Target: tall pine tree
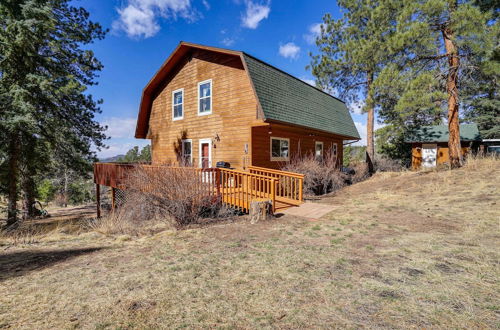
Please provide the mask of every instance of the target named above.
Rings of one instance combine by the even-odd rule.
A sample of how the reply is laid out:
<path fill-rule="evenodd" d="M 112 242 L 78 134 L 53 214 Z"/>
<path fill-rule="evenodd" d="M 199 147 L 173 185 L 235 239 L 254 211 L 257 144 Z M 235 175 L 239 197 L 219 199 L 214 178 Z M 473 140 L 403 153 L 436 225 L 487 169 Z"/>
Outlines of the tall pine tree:
<path fill-rule="evenodd" d="M 446 114 L 449 131 L 449 139 L 448 143 L 450 162 L 451 167 L 459 167 L 462 162 L 459 127 L 460 115 L 460 110 L 464 108 L 464 104 L 466 86 L 473 81 L 474 74 L 483 59 L 492 45 L 489 22 L 491 18 L 491 12 L 482 10 L 472 1 L 442 0 L 418 0 L 405 2 L 405 8 L 398 18 L 398 31 L 397 38 L 400 44 L 405 50 L 405 63 L 403 72 L 409 68 L 414 73 L 414 79 L 419 79 L 421 73 L 427 72 L 432 74 L 436 86 L 443 85 L 442 89 L 446 92 L 446 97 L 439 103 L 446 106 Z"/>
<path fill-rule="evenodd" d="M 7 182 L 3 185 L 8 189 L 8 218 L 7 225 L 15 225 L 18 219 L 17 201 L 20 187 L 29 195 L 33 180 L 28 179 L 38 173 L 42 167 L 35 161 L 41 157 L 35 153 L 54 152 L 60 161 L 75 169 L 83 170 L 95 157 L 91 146 L 103 147 L 104 129 L 93 117 L 100 111 L 98 104 L 86 91 L 87 86 L 95 84 L 96 72 L 102 69 L 102 65 L 94 56 L 93 51 L 83 48 L 97 39 L 102 39 L 105 33 L 99 25 L 89 20 L 89 14 L 85 9 L 72 6 L 69 0 L 1 0 L 0 5 L 0 130 L 6 156 L 4 168 L 8 170 Z M 25 178 L 21 186 L 20 182 L 21 169 Z M 44 144 L 48 148 L 41 148 Z"/>
<path fill-rule="evenodd" d="M 367 113 L 367 154 L 373 160 L 375 151 L 374 144 L 374 129 L 376 104 L 373 99 L 374 92 L 373 85 L 380 71 L 387 62 L 390 51 L 388 42 L 394 34 L 396 18 L 402 6 L 400 2 L 389 0 L 341 0 L 337 2 L 343 16 L 339 19 L 335 19 L 329 14 L 324 15 L 320 36 L 315 40 L 321 54 L 313 55 L 310 67 L 319 87 L 337 94 L 341 98 L 350 103 L 359 102 L 364 103 L 363 111 Z"/>

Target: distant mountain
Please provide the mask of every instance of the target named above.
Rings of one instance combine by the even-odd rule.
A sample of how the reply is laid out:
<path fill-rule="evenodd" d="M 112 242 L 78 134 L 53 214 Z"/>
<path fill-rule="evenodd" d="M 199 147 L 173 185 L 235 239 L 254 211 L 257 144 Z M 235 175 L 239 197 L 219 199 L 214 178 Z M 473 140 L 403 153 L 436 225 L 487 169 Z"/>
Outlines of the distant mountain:
<path fill-rule="evenodd" d="M 114 162 L 118 160 L 118 159 L 123 157 L 126 155 L 121 154 L 119 155 L 118 155 L 106 158 L 99 159 L 100 162 Z"/>

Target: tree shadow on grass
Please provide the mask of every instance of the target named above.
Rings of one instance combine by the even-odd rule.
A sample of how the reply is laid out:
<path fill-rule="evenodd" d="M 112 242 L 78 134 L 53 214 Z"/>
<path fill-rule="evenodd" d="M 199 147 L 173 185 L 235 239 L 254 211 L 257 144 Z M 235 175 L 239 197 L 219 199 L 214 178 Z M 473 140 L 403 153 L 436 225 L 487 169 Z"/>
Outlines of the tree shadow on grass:
<path fill-rule="evenodd" d="M 85 248 L 73 249 L 55 250 L 33 251 L 19 251 L 8 253 L 0 253 L 0 282 L 4 281 L 10 278 L 26 275 L 27 273 L 45 268 L 81 255 L 92 253 L 104 249 L 101 247 L 96 247 L 92 248 Z"/>

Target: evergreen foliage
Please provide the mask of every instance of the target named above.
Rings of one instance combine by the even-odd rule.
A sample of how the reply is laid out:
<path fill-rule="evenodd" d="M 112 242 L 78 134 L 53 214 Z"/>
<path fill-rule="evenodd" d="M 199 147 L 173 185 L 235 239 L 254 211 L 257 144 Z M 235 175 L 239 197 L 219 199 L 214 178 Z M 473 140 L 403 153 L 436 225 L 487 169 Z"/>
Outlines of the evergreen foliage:
<path fill-rule="evenodd" d="M 89 20 L 89 14 L 85 9 L 72 6 L 68 0 L 2 0 L 0 6 L 0 134 L 3 152 L 7 155 L 0 167 L 7 168 L 9 174 L 5 185 L 9 195 L 8 226 L 17 222 L 17 202 L 22 177 L 22 188 L 24 195 L 31 195 L 35 191 L 34 177 L 44 173 L 47 163 L 43 159 L 56 158 L 59 163 L 82 173 L 89 171 L 91 162 L 96 158 L 92 148 L 101 149 L 105 138 L 104 129 L 94 118 L 95 114 L 100 112 L 99 105 L 100 101 L 96 101 L 86 91 L 87 87 L 95 84 L 96 72 L 102 69 L 102 65 L 85 46 L 104 37 L 105 33 L 100 25 Z"/>
<path fill-rule="evenodd" d="M 119 162 L 151 162 L 151 149 L 150 145 L 147 145 L 140 150 L 142 151 L 139 151 L 139 147 L 137 146 L 134 147 L 128 151 L 127 152 L 124 156 L 116 160 Z"/>
<path fill-rule="evenodd" d="M 317 43 L 320 55 L 312 55 L 311 68 L 319 87 L 335 92 L 348 103 L 359 102 L 361 97 L 366 100 L 364 110 L 368 111 L 372 108 L 377 111 L 379 120 L 386 125 L 377 131 L 377 151 L 408 164 L 411 147 L 404 142 L 405 135 L 418 126 L 438 124 L 448 121 L 458 134 L 458 119 L 477 123 L 484 137 L 498 137 L 500 108 L 498 91 L 500 67 L 499 62 L 499 46 L 498 5 L 491 1 L 421 0 L 404 2 L 393 0 L 381 1 L 361 0 L 357 1 L 338 1 L 343 15 L 337 21 L 327 14 Z M 367 85 L 366 72 L 373 72 L 372 85 Z M 370 127 L 368 133 L 368 147 L 370 144 Z"/>

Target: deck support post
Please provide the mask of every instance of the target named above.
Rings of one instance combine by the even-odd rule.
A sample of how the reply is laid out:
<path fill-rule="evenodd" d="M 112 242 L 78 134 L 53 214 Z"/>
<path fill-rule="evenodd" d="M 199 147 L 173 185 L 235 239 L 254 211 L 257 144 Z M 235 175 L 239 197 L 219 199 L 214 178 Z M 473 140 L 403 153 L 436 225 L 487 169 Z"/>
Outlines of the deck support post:
<path fill-rule="evenodd" d="M 98 184 L 96 184 L 96 208 L 97 218 L 100 218 L 101 216 L 100 193 L 100 185 Z"/>
<path fill-rule="evenodd" d="M 116 208 L 116 188 L 112 187 L 111 190 L 111 198 L 112 210 L 114 211 Z"/>

